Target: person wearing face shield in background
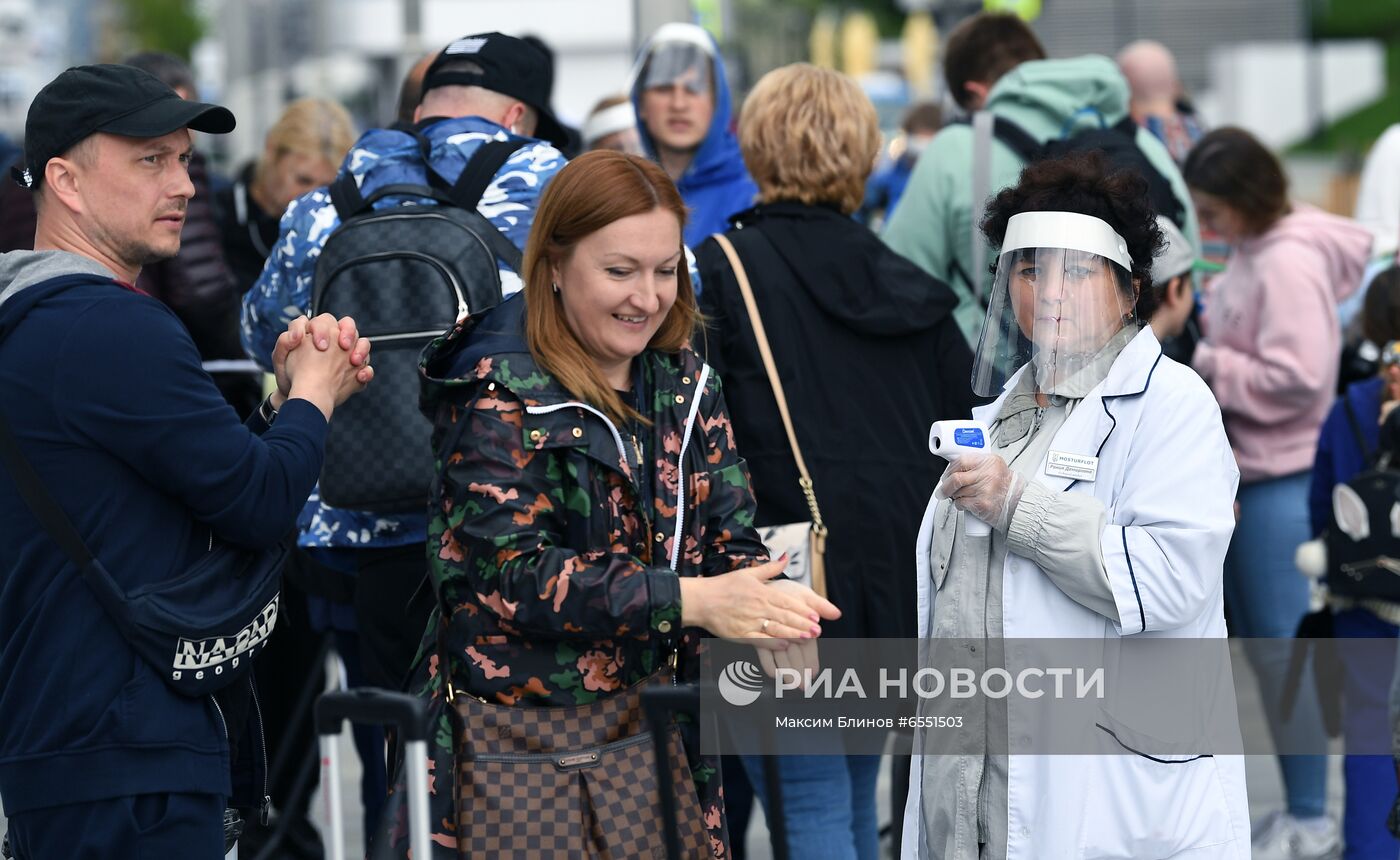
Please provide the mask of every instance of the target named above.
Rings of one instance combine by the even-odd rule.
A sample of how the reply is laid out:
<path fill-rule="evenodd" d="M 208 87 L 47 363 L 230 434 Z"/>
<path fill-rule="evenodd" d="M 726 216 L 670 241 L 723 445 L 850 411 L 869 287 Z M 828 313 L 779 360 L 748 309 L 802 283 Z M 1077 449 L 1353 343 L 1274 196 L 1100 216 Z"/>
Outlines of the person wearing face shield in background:
<path fill-rule="evenodd" d="M 1157 295 L 1150 289 L 1152 264 L 1163 242 L 1139 174 L 1107 171 L 1105 159 L 1093 152 L 1034 163 L 991 201 L 981 229 L 1001 253 L 973 373 L 974 391 L 997 400 L 972 412 L 990 428 L 990 453 L 966 456 L 949 465 L 926 511 L 916 549 L 919 637 L 986 640 L 988 646 L 958 656 L 994 666 L 985 653 L 1001 639 L 1068 638 L 1111 641 L 1146 632 L 1153 638 L 1224 639 L 1222 568 L 1234 523 L 1232 507 L 1238 476 L 1217 405 L 1199 376 L 1165 356 L 1149 325 Z M 1004 755 L 1021 704 L 1005 699 L 986 707 L 986 730 L 964 731 L 953 754 L 914 756 L 901 855 L 907 858 L 1155 857 L 1242 858 L 1250 856 L 1250 836 L 1242 756 L 1200 755 L 1169 763 L 1128 753 L 1091 724 L 1075 727 L 1102 755 Z M 939 739 L 936 730 L 915 736 L 916 753 Z M 967 528 L 969 516 L 990 524 L 990 531 Z"/>
<path fill-rule="evenodd" d="M 730 216 L 751 206 L 758 190 L 745 167 L 731 121 L 731 99 L 724 64 L 713 39 L 702 27 L 686 23 L 668 23 L 659 28 L 639 55 L 632 73 L 630 92 L 639 123 L 638 128 L 645 154 L 659 163 L 675 183 L 691 214 L 684 231 L 685 246 L 693 248 L 715 232 L 726 232 Z"/>

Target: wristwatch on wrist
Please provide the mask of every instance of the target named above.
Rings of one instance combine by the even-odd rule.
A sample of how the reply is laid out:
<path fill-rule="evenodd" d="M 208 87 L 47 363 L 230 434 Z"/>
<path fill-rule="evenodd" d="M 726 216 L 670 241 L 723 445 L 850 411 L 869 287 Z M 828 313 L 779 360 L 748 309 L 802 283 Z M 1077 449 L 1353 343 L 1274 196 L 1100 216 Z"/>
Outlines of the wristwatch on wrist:
<path fill-rule="evenodd" d="M 279 411 L 272 407 L 272 395 L 269 395 L 259 406 L 258 413 L 261 419 L 270 427 L 275 420 Z"/>

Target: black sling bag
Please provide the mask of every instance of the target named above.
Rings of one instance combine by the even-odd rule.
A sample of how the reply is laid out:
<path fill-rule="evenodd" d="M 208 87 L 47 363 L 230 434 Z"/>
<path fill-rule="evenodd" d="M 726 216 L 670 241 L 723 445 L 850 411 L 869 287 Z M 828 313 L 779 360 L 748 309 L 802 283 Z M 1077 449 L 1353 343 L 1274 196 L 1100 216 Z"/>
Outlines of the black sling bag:
<path fill-rule="evenodd" d="M 22 453 L 5 419 L 0 415 L 0 456 L 13 477 L 23 499 L 47 532 L 77 567 L 82 577 L 130 646 L 178 693 L 192 697 L 206 696 L 249 674 L 255 657 L 265 646 L 275 624 L 279 605 L 280 571 L 288 550 L 282 544 L 270 550 L 250 550 L 221 542 L 211 535 L 208 550 L 189 568 L 168 579 L 124 590 L 90 550 Z"/>

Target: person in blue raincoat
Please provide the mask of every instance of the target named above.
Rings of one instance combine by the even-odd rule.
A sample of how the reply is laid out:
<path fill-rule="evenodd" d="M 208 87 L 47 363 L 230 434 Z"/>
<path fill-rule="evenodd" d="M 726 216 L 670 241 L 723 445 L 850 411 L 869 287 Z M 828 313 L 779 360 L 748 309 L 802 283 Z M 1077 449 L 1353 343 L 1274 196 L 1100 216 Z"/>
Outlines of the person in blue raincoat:
<path fill-rule="evenodd" d="M 758 189 L 746 170 L 732 125 L 731 99 L 723 61 L 713 39 L 702 27 L 685 23 L 669 23 L 659 28 L 639 55 L 632 74 L 630 92 L 639 122 L 639 132 L 646 155 L 658 162 L 675 183 L 691 214 L 683 235 L 686 247 L 694 247 L 713 233 L 727 231 L 729 217 L 751 206 Z"/>

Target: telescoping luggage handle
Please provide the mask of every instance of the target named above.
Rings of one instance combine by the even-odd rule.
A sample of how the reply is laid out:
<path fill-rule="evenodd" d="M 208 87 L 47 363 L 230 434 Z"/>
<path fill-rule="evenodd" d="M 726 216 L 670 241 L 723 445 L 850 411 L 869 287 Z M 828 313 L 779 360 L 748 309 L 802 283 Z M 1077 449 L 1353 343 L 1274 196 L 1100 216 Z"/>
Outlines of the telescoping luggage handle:
<path fill-rule="evenodd" d="M 665 842 L 668 860 L 681 860 L 682 854 L 677 833 L 676 799 L 669 756 L 668 733 L 672 725 L 671 716 L 682 712 L 698 719 L 700 715 L 700 692 L 696 684 L 651 687 L 642 691 L 642 707 L 652 735 L 657 758 L 657 774 Z M 769 796 L 769 827 L 775 860 L 788 860 L 786 825 L 776 759 L 772 756 L 764 756 L 765 783 Z"/>
<path fill-rule="evenodd" d="M 693 685 L 657 686 L 643 690 L 641 698 L 644 713 L 652 734 L 657 758 L 657 774 L 667 860 L 678 860 L 682 857 L 677 832 L 677 818 L 675 788 L 672 782 L 671 765 L 668 759 L 668 732 L 671 725 L 671 715 L 675 713 L 699 714 L 699 690 Z"/>
<path fill-rule="evenodd" d="M 368 688 L 352 689 L 321 694 L 315 704 L 315 722 L 324 773 L 323 783 L 329 809 L 329 828 L 331 832 L 331 860 L 345 860 L 344 824 L 341 803 L 339 763 L 336 742 L 344 722 L 398 726 L 403 739 L 408 799 L 410 845 L 414 859 L 432 857 L 429 830 L 427 757 L 428 715 L 426 703 L 418 697 L 404 693 Z"/>

